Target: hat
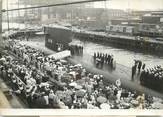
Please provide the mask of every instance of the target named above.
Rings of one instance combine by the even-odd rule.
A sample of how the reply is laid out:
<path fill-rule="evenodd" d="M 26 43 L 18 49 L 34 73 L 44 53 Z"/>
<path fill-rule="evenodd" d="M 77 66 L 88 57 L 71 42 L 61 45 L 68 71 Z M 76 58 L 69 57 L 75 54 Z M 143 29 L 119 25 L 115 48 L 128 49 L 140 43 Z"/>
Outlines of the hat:
<path fill-rule="evenodd" d="M 54 93 L 54 91 L 52 90 L 50 90 L 50 93 Z"/>
<path fill-rule="evenodd" d="M 26 91 L 28 94 L 31 90 L 31 87 L 29 86 L 30 85 L 26 86 Z"/>
<path fill-rule="evenodd" d="M 97 78 L 97 75 L 94 75 L 93 78 Z"/>
<path fill-rule="evenodd" d="M 22 85 L 22 83 L 19 79 L 18 84 L 18 85 Z"/>

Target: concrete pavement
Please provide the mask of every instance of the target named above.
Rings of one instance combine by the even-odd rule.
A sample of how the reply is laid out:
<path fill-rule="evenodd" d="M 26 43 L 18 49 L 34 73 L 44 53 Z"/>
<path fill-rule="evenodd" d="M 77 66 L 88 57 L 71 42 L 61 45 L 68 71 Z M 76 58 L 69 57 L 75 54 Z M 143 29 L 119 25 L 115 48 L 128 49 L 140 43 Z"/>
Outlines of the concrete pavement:
<path fill-rule="evenodd" d="M 10 89 L 2 79 L 0 79 L 0 108 L 25 108 L 26 107 L 18 97 L 13 94 L 12 93 L 12 97 L 9 93 L 9 91 Z"/>

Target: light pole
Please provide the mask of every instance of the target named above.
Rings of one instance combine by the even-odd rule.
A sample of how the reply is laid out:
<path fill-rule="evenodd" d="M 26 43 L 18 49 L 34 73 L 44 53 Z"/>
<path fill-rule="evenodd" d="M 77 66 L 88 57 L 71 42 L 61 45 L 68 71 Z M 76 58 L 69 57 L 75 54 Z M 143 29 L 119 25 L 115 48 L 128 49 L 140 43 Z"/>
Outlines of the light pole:
<path fill-rule="evenodd" d="M 10 23 L 9 19 L 8 6 L 8 0 L 6 0 L 6 3 L 7 7 L 6 5 L 7 9 L 7 19 L 8 31 L 8 35 L 9 33 L 10 28 L 9 21 Z"/>
<path fill-rule="evenodd" d="M 0 55 L 2 50 L 1 48 L 3 48 L 3 44 L 2 35 L 2 17 L 3 13 L 1 11 L 0 16 Z M 0 10 L 2 10 L 2 0 L 0 0 Z"/>
<path fill-rule="evenodd" d="M 20 29 L 20 11 L 18 10 L 18 29 Z M 18 8 L 19 10 L 19 3 L 20 5 L 19 0 L 18 1 Z"/>

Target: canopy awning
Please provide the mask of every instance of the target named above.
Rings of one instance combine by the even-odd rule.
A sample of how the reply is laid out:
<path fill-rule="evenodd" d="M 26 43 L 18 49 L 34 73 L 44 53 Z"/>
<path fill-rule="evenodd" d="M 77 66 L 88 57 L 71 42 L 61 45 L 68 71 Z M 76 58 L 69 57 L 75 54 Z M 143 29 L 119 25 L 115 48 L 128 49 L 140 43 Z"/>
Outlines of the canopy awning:
<path fill-rule="evenodd" d="M 48 56 L 48 57 L 53 58 L 57 59 L 55 60 L 66 58 L 64 57 L 68 57 L 71 56 L 71 52 L 68 50 L 64 50 L 64 51 L 53 54 Z"/>
<path fill-rule="evenodd" d="M 34 34 L 39 35 L 45 35 L 45 33 L 43 32 L 37 32 Z"/>

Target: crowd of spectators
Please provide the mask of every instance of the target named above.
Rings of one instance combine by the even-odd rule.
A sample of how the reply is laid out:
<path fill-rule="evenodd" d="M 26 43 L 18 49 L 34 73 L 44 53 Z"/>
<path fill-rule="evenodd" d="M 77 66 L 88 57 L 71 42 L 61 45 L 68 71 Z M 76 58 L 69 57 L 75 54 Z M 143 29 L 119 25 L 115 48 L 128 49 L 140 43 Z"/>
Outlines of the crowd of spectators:
<path fill-rule="evenodd" d="M 10 85 L 13 91 L 12 92 L 19 96 L 23 100 L 27 102 L 30 108 L 50 108 L 73 109 L 82 109 L 80 108 L 89 109 L 120 109 L 139 108 L 143 109 L 144 108 L 148 109 L 152 108 L 153 101 L 154 97 L 140 93 L 135 91 L 131 91 L 116 85 L 115 83 L 106 83 L 106 78 L 102 75 L 97 74 L 93 74 L 87 71 L 83 68 L 81 64 L 73 65 L 64 60 L 55 60 L 55 58 L 50 58 L 43 52 L 39 50 L 32 48 L 28 46 L 19 44 L 19 42 L 12 42 L 9 47 L 9 51 L 13 53 L 19 59 L 17 60 L 9 56 L 2 55 L 0 59 L 0 74 L 4 81 L 11 81 Z"/>

